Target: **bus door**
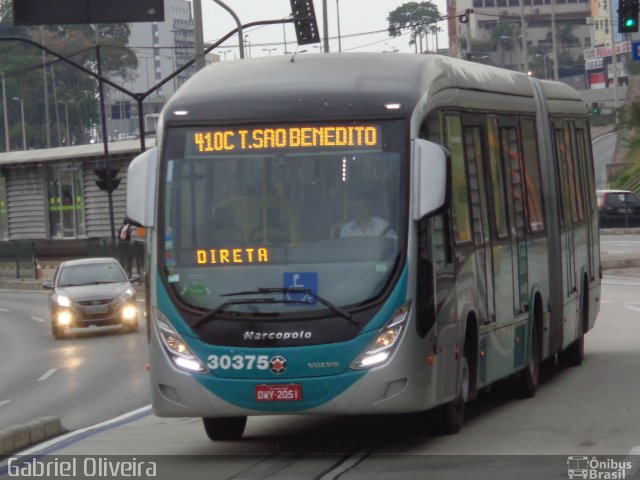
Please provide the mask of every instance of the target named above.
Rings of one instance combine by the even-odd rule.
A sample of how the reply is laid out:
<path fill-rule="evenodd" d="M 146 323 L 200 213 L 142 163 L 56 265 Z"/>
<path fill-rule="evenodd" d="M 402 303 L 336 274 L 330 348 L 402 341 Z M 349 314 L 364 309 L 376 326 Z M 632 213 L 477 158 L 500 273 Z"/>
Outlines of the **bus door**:
<path fill-rule="evenodd" d="M 502 158 L 505 171 L 505 179 L 509 220 L 511 227 L 511 246 L 513 277 L 513 300 L 514 312 L 516 316 L 528 311 L 528 266 L 527 233 L 525 213 L 525 200 L 523 184 L 523 164 L 520 152 L 516 123 L 512 124 L 501 124 L 500 135 Z"/>
<path fill-rule="evenodd" d="M 486 184 L 483 165 L 483 129 L 479 126 L 470 126 L 464 128 L 464 138 L 469 186 L 469 192 L 473 225 L 473 239 L 476 250 L 476 264 L 478 319 L 479 325 L 487 324 L 495 321 L 495 301 L 492 242 L 489 227 Z"/>
<path fill-rule="evenodd" d="M 596 259 L 596 243 L 597 227 L 594 227 L 594 216 L 596 211 L 595 198 L 595 186 L 593 180 L 593 161 L 591 157 L 591 150 L 589 147 L 589 134 L 584 120 L 580 120 L 575 123 L 575 135 L 577 150 L 577 165 L 581 179 L 580 184 L 587 187 L 583 189 L 582 195 L 586 225 L 587 258 L 589 278 L 591 280 L 595 279 Z"/>
<path fill-rule="evenodd" d="M 496 115 L 489 115 L 487 121 L 487 141 L 488 151 L 486 173 L 487 171 L 487 193 L 490 200 L 489 216 L 491 225 L 493 274 L 496 322 L 501 326 L 513 323 L 514 313 L 513 309 L 514 289 L 514 277 L 514 268 L 514 258 L 513 247 L 509 227 L 507 189 L 509 178 L 505 173 L 502 151 L 501 132 Z M 506 344 L 502 345 L 506 351 L 511 346 Z"/>
<path fill-rule="evenodd" d="M 573 220 L 578 218 L 578 210 L 579 206 L 576 191 L 575 171 L 573 167 L 573 151 L 571 146 L 569 125 L 562 121 L 554 121 L 554 125 L 557 166 L 559 182 L 558 187 L 560 191 L 558 195 L 560 199 L 560 210 L 559 215 L 561 227 L 561 238 L 563 265 L 563 272 L 565 288 L 563 292 L 563 298 L 566 299 L 576 292 L 575 254 L 574 231 L 572 227 Z"/>

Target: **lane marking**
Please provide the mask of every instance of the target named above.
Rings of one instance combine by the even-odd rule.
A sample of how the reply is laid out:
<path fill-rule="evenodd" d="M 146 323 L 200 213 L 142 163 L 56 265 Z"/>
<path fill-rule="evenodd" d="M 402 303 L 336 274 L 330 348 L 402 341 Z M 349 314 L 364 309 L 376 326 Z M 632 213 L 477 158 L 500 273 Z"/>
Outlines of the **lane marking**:
<path fill-rule="evenodd" d="M 26 450 L 12 454 L 18 457 L 23 457 L 36 454 L 41 455 L 47 455 L 71 445 L 91 436 L 105 431 L 114 428 L 139 420 L 152 414 L 151 405 L 148 405 L 127 413 L 115 418 L 87 427 L 64 434 L 39 444 Z"/>
<path fill-rule="evenodd" d="M 640 307 L 638 307 L 626 305 L 626 308 L 633 311 L 638 312 L 640 312 Z"/>
<path fill-rule="evenodd" d="M 57 368 L 53 368 L 48 371 L 37 380 L 40 381 L 44 381 L 46 380 L 54 374 L 57 370 Z"/>
<path fill-rule="evenodd" d="M 31 316 L 33 317 L 29 317 L 33 320 L 43 323 L 45 322 L 45 320 L 39 317 Z"/>
<path fill-rule="evenodd" d="M 1 407 L 9 403 L 10 403 L 11 400 L 3 400 L 5 401 L 0 401 L 0 407 Z"/>
<path fill-rule="evenodd" d="M 0 308 L 0 312 L 9 312 L 12 310 L 4 308 Z"/>

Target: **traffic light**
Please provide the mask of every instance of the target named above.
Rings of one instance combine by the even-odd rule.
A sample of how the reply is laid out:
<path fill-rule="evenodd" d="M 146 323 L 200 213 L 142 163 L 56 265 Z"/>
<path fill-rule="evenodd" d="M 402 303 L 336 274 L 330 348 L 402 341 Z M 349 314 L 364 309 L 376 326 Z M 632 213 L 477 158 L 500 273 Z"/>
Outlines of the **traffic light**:
<path fill-rule="evenodd" d="M 313 0 L 290 0 L 295 29 L 298 45 L 303 45 L 315 43 L 319 43 L 320 41 L 319 33 L 313 4 Z"/>
<path fill-rule="evenodd" d="M 595 115 L 597 115 L 601 113 L 601 111 L 600 106 L 598 102 L 592 102 L 591 105 L 591 113 Z"/>
<path fill-rule="evenodd" d="M 116 178 L 119 171 L 119 169 L 115 168 L 110 169 L 102 168 L 98 168 L 94 170 L 99 179 L 95 181 L 97 186 L 102 190 L 111 193 L 119 186 L 121 179 Z"/>
<path fill-rule="evenodd" d="M 627 33 L 638 32 L 639 1 L 640 0 L 620 0 L 618 11 L 618 33 Z"/>

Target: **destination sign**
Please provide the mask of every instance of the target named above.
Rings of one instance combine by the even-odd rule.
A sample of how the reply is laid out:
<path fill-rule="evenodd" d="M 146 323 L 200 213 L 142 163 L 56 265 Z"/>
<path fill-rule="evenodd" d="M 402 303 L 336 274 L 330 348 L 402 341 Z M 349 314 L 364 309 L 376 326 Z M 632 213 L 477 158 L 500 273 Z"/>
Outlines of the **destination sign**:
<path fill-rule="evenodd" d="M 197 153 L 243 152 L 248 151 L 256 152 L 290 148 L 301 149 L 366 148 L 380 148 L 380 129 L 379 125 L 364 124 L 340 126 L 333 125 L 311 126 L 289 126 L 273 128 L 251 128 L 200 130 L 193 133 L 193 145 Z"/>
<path fill-rule="evenodd" d="M 195 253 L 196 255 L 196 263 L 199 265 L 232 265 L 269 263 L 269 253 L 268 248 L 260 247 L 258 248 L 232 248 L 210 249 L 197 249 Z"/>

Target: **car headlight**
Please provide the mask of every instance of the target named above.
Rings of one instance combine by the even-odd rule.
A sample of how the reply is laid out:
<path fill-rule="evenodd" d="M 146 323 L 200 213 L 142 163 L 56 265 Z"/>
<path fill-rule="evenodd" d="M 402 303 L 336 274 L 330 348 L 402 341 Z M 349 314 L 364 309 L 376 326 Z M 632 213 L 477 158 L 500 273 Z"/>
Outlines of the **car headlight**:
<path fill-rule="evenodd" d="M 136 306 L 131 304 L 132 305 L 126 305 L 122 310 L 121 314 L 123 319 L 127 321 L 137 320 L 137 316 L 138 312 Z"/>
<path fill-rule="evenodd" d="M 208 370 L 201 361 L 197 358 L 171 324 L 163 313 L 157 307 L 152 307 L 152 315 L 154 320 L 164 347 L 176 367 L 182 370 L 194 373 L 204 373 Z"/>
<path fill-rule="evenodd" d="M 118 299 L 118 302 L 127 302 L 132 301 L 135 297 L 135 290 L 132 288 L 128 288 L 123 294 L 122 293 Z"/>
<path fill-rule="evenodd" d="M 411 301 L 409 301 L 398 308 L 361 355 L 351 364 L 351 369 L 367 369 L 381 364 L 387 361 L 393 352 L 410 316 Z"/>
<path fill-rule="evenodd" d="M 70 307 L 72 303 L 70 299 L 67 297 L 63 295 L 58 295 L 56 299 L 56 302 L 59 306 L 64 307 Z"/>

